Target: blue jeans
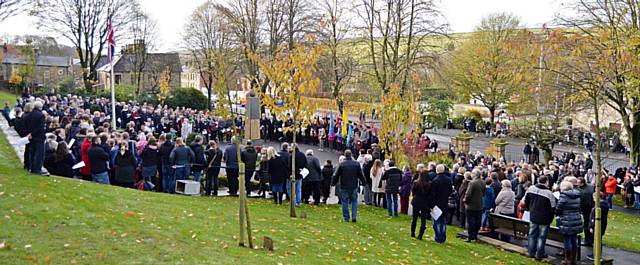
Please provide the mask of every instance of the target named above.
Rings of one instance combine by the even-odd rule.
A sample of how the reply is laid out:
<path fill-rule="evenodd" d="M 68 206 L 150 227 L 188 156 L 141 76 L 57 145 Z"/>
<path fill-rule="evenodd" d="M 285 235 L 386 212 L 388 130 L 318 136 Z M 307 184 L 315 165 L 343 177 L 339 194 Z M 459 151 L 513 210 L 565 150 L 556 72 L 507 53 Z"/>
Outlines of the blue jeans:
<path fill-rule="evenodd" d="M 636 209 L 640 209 L 640 193 L 634 193 L 635 199 L 635 207 Z"/>
<path fill-rule="evenodd" d="M 577 235 L 563 235 L 564 242 L 564 246 L 565 250 L 569 251 L 574 250 L 578 248 L 578 240 Z"/>
<path fill-rule="evenodd" d="M 440 217 L 436 220 L 433 220 L 433 227 L 435 234 L 435 242 L 443 244 L 446 240 L 446 224 L 447 226 L 446 214 L 443 212 Z"/>
<path fill-rule="evenodd" d="M 295 180 L 295 204 L 296 206 L 300 206 L 302 199 L 302 179 L 298 179 L 300 180 Z M 288 178 L 286 184 L 286 188 L 287 190 L 289 195 L 291 195 L 291 180 L 289 179 Z"/>
<path fill-rule="evenodd" d="M 615 194 L 607 194 L 606 196 L 606 200 L 608 204 L 609 208 L 610 209 L 614 209 L 612 208 L 613 206 L 612 199 L 614 195 Z"/>
<path fill-rule="evenodd" d="M 199 182 L 200 182 L 201 174 L 202 176 L 202 172 L 201 170 L 199 171 L 195 171 L 193 172 L 194 180 L 194 181 Z"/>
<path fill-rule="evenodd" d="M 356 220 L 357 218 L 357 214 L 358 196 L 357 189 L 350 190 L 340 189 L 340 193 L 342 208 L 343 217 L 345 221 L 349 221 L 350 220 L 349 211 L 349 205 L 350 203 L 352 208 L 351 215 L 351 220 Z"/>
<path fill-rule="evenodd" d="M 386 202 L 388 214 L 388 216 L 392 216 L 392 213 L 394 216 L 398 216 L 398 193 L 396 193 L 386 192 Z M 393 207 L 393 213 L 392 210 L 392 205 Z"/>
<path fill-rule="evenodd" d="M 163 165 L 161 170 L 162 178 L 162 188 L 163 192 L 168 193 L 173 193 L 175 190 L 175 181 L 176 181 L 174 173 L 173 175 L 173 170 L 170 165 L 169 167 L 168 165 Z"/>
<path fill-rule="evenodd" d="M 93 181 L 101 184 L 105 184 L 109 185 L 110 183 L 109 179 L 108 172 L 104 172 L 102 173 L 92 174 Z"/>
<path fill-rule="evenodd" d="M 545 256 L 545 245 L 547 237 L 549 226 L 547 225 L 543 225 L 532 223 L 530 223 L 530 227 L 528 237 L 528 253 L 529 257 L 542 258 Z"/>
<path fill-rule="evenodd" d="M 490 209 L 483 209 L 482 213 L 481 222 L 481 227 L 489 227 L 489 223 Z"/>

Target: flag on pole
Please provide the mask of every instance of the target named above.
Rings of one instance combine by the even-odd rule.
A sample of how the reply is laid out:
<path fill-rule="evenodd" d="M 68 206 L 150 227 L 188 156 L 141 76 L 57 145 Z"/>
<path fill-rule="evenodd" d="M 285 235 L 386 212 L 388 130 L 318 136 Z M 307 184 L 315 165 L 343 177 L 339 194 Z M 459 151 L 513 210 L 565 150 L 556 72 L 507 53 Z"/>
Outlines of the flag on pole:
<path fill-rule="evenodd" d="M 334 128 L 335 126 L 334 119 L 332 111 L 330 113 L 330 124 L 329 128 L 328 137 L 329 141 L 332 141 L 334 138 Z"/>
<path fill-rule="evenodd" d="M 348 130 L 347 128 L 348 126 L 348 121 L 346 111 L 343 111 L 342 116 L 342 138 L 346 138 Z"/>
<path fill-rule="evenodd" d="M 116 42 L 115 41 L 114 31 L 111 19 L 111 17 L 110 16 L 108 23 L 108 31 L 109 29 L 108 38 L 108 59 L 109 63 L 112 62 L 112 58 L 114 57 L 115 51 Z"/>

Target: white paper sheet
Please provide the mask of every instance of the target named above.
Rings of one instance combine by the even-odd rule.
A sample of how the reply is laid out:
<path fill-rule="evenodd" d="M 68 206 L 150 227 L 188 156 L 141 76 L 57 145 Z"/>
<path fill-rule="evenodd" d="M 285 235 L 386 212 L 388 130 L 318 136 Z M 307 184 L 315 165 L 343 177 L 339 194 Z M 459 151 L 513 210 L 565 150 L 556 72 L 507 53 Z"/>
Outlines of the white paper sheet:
<path fill-rule="evenodd" d="M 75 138 L 74 138 L 70 140 L 68 144 L 68 148 L 71 149 L 71 148 L 75 142 Z"/>
<path fill-rule="evenodd" d="M 84 161 L 80 161 L 80 162 L 76 164 L 73 167 L 72 165 L 72 169 L 77 169 L 81 168 L 85 166 L 85 162 Z"/>
<path fill-rule="evenodd" d="M 635 193 L 640 193 L 640 186 L 635 186 L 634 189 Z"/>
<path fill-rule="evenodd" d="M 300 171 L 301 176 L 302 174 L 303 179 L 307 177 L 310 172 L 309 171 L 307 168 L 302 168 Z"/>
<path fill-rule="evenodd" d="M 560 195 L 560 192 L 558 191 L 554 192 L 553 191 L 553 196 L 557 199 L 559 199 Z"/>
<path fill-rule="evenodd" d="M 25 145 L 30 143 L 30 141 L 27 135 L 26 137 L 20 138 L 17 143 L 17 145 Z"/>
<path fill-rule="evenodd" d="M 432 218 L 432 220 L 438 220 L 440 216 L 441 216 L 443 212 L 442 211 L 439 207 L 435 206 L 431 211 L 430 213 Z"/>
<path fill-rule="evenodd" d="M 530 213 L 529 211 L 525 211 L 523 214 L 522 219 L 523 221 L 530 222 Z"/>

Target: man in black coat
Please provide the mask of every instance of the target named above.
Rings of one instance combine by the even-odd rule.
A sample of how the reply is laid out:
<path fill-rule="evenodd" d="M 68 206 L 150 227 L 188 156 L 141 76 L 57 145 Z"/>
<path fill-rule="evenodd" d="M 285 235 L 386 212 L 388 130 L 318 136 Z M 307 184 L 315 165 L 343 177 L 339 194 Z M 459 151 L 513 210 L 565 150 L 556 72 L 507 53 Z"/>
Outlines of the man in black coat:
<path fill-rule="evenodd" d="M 453 183 L 450 177 L 445 172 L 445 166 L 439 163 L 436 167 L 436 175 L 432 182 L 431 190 L 432 202 L 432 208 L 438 207 L 442 213 L 438 218 L 433 220 L 433 226 L 435 234 L 435 242 L 442 244 L 446 241 L 446 226 L 447 222 L 446 217 L 446 212 L 448 208 L 448 199 L 452 192 Z"/>
<path fill-rule="evenodd" d="M 351 150 L 347 150 L 344 152 L 345 160 L 339 165 L 332 178 L 332 186 L 336 186 L 340 181 L 340 191 L 341 197 L 343 217 L 346 223 L 351 219 L 352 222 L 356 222 L 357 218 L 357 210 L 358 200 L 357 195 L 358 181 L 366 182 L 359 163 L 353 159 Z M 348 205 L 352 204 L 352 213 L 350 219 Z"/>
<path fill-rule="evenodd" d="M 307 168 L 309 172 L 307 176 L 304 178 L 303 185 L 305 189 L 303 193 L 303 200 L 305 204 L 308 204 L 308 200 L 311 195 L 314 201 L 314 205 L 319 205 L 320 201 L 320 188 L 322 180 L 322 171 L 319 160 L 313 155 L 313 150 L 310 149 L 306 151 Z"/>
<path fill-rule="evenodd" d="M 109 185 L 108 166 L 109 156 L 100 145 L 101 144 L 101 140 L 99 136 L 93 136 L 92 140 L 91 138 L 92 143 L 91 147 L 87 150 L 89 161 L 89 165 L 91 168 L 91 170 L 93 181 L 101 184 L 105 184 Z"/>
<path fill-rule="evenodd" d="M 307 167 L 307 163 L 306 156 L 298 149 L 297 145 L 294 145 L 294 151 L 292 156 L 295 156 L 295 172 L 292 174 L 295 174 L 295 191 L 291 191 L 291 180 L 287 180 L 287 190 L 291 196 L 291 192 L 295 192 L 295 202 L 296 206 L 300 206 L 302 199 L 302 180 L 303 178 L 301 174 L 301 170 Z M 293 161 L 290 162 L 293 163 Z"/>
<path fill-rule="evenodd" d="M 591 211 L 595 204 L 593 200 L 594 187 L 591 185 L 586 183 L 586 180 L 582 177 L 578 177 L 578 185 L 580 193 L 580 208 L 582 216 L 585 221 L 583 224 L 584 227 L 583 232 L 584 230 L 585 239 L 584 244 L 590 247 L 593 243 L 593 234 L 589 230 L 589 225 L 588 221 L 591 214 Z"/>
<path fill-rule="evenodd" d="M 159 153 L 161 167 L 162 188 L 162 192 L 169 193 L 173 187 L 170 187 L 171 180 L 173 175 L 173 171 L 171 162 L 170 157 L 171 152 L 174 148 L 174 144 L 171 140 L 171 136 L 168 134 L 164 134 L 160 136 L 160 141 L 164 143 L 160 144 Z"/>
<path fill-rule="evenodd" d="M 42 101 L 35 101 L 33 109 L 31 112 L 24 120 L 24 124 L 29 135 L 30 146 L 29 150 L 30 172 L 33 174 L 44 175 L 48 175 L 48 173 L 41 170 L 44 162 L 44 156 L 45 152 L 44 148 L 45 134 L 45 118 L 42 112 L 43 105 Z"/>
<path fill-rule="evenodd" d="M 209 148 L 206 153 L 207 155 L 206 184 L 205 182 L 205 195 L 209 196 L 211 195 L 218 196 L 218 177 L 220 170 L 221 162 L 223 154 L 221 150 L 217 146 L 216 141 L 209 141 Z"/>
<path fill-rule="evenodd" d="M 201 135 L 197 135 L 194 140 L 189 147 L 193 152 L 195 158 L 191 167 L 191 171 L 194 177 L 194 181 L 200 182 L 200 178 L 202 174 L 203 169 L 207 166 L 205 165 L 206 161 L 203 147 L 202 146 L 204 140 Z"/>
<path fill-rule="evenodd" d="M 258 156 L 255 148 L 252 144 L 252 140 L 247 140 L 245 150 L 241 152 L 241 159 L 245 166 L 245 186 L 248 196 L 251 192 L 251 188 L 250 181 L 254 174 L 256 168 L 257 158 Z"/>

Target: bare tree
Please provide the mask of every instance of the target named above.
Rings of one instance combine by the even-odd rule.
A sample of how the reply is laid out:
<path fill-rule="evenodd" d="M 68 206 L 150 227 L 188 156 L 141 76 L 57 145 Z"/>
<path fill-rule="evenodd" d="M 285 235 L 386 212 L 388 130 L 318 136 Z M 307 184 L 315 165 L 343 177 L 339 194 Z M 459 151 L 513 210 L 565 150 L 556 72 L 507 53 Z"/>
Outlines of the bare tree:
<path fill-rule="evenodd" d="M 252 87 L 256 85 L 259 78 L 259 71 L 257 63 L 250 59 L 251 54 L 257 54 L 261 41 L 260 29 L 261 23 L 259 16 L 259 9 L 258 0 L 229 0 L 227 5 L 217 5 L 217 9 L 226 16 L 230 23 L 232 32 L 235 40 L 241 47 L 243 56 L 242 62 L 244 70 L 246 74 L 252 82 Z"/>
<path fill-rule="evenodd" d="M 428 64 L 434 60 L 432 46 L 427 41 L 435 36 L 443 36 L 449 26 L 444 22 L 443 17 L 433 0 L 362 0 L 361 4 L 358 9 L 358 14 L 362 21 L 362 27 L 364 31 L 369 51 L 368 55 L 373 72 L 373 77 L 377 86 L 385 94 L 389 92 L 391 84 L 399 84 L 402 96 L 407 88 L 410 74 L 415 71 L 415 66 Z"/>
<path fill-rule="evenodd" d="M 270 57 L 274 57 L 277 53 L 281 44 L 285 42 L 285 15 L 286 13 L 283 8 L 286 0 L 266 0 L 263 14 L 265 22 L 266 22 L 265 29 L 268 41 L 267 53 Z"/>
<path fill-rule="evenodd" d="M 340 53 L 339 47 L 348 44 L 344 44 L 345 38 L 351 25 L 349 19 L 350 15 L 349 12 L 352 7 L 348 6 L 348 2 L 337 0 L 323 0 L 319 5 L 321 16 L 319 23 L 317 23 L 319 40 L 326 49 L 326 51 L 320 60 L 320 62 L 328 61 L 328 67 L 320 67 L 321 75 L 325 75 L 329 77 L 328 79 L 331 93 L 341 114 L 344 109 L 344 104 L 343 89 L 353 75 L 354 68 L 356 67 L 356 62 L 351 54 Z"/>
<path fill-rule="evenodd" d="M 215 4 L 211 1 L 207 1 L 196 9 L 192 14 L 185 27 L 184 36 L 183 34 L 185 48 L 189 51 L 190 58 L 189 62 L 196 68 L 207 90 L 208 101 L 211 102 L 213 86 L 218 79 L 223 78 L 222 74 L 228 75 L 231 70 L 225 71 L 222 73 L 218 70 L 222 64 L 229 65 L 221 60 L 228 60 L 230 56 L 229 41 L 230 34 L 226 25 L 225 16 L 217 9 Z M 209 109 L 212 107 L 209 102 Z"/>
<path fill-rule="evenodd" d="M 148 68 L 149 51 L 154 49 L 157 36 L 156 23 L 154 19 L 144 12 L 139 11 L 135 13 L 135 17 L 130 25 L 129 31 L 130 36 L 134 43 L 131 47 L 131 50 L 126 51 L 129 56 L 127 58 L 132 67 L 132 76 L 134 80 L 135 90 L 136 97 L 140 95 L 142 88 L 142 83 L 145 72 Z M 159 70 L 164 72 L 164 69 Z"/>
<path fill-rule="evenodd" d="M 69 40 L 74 46 L 78 55 L 84 84 L 86 90 L 92 90 L 97 76 L 96 69 L 100 61 L 102 52 L 106 49 L 108 34 L 108 21 L 111 16 L 114 29 L 117 33 L 126 28 L 135 16 L 133 15 L 140 9 L 138 1 L 119 0 L 43 0 L 35 7 L 34 14 L 38 19 L 38 27 L 59 35 Z"/>
<path fill-rule="evenodd" d="M 0 0 L 0 22 L 1 22 L 10 17 L 22 12 L 28 8 L 28 7 L 34 3 L 34 0 Z"/>

